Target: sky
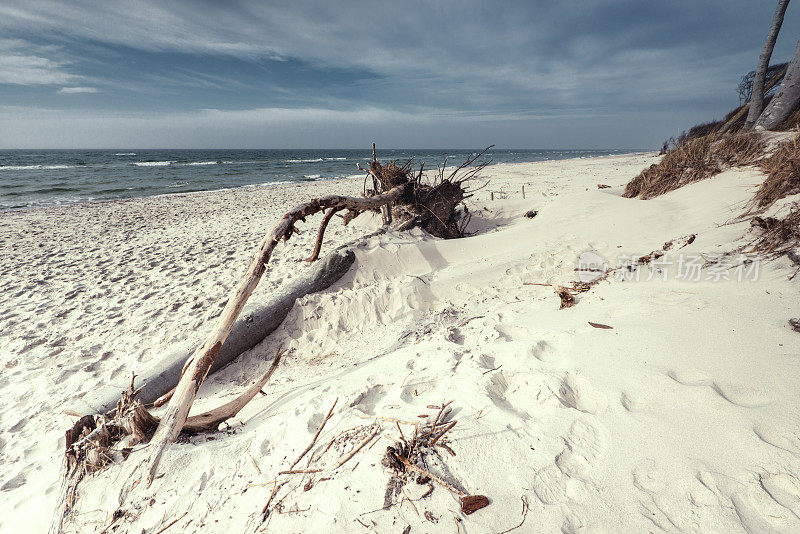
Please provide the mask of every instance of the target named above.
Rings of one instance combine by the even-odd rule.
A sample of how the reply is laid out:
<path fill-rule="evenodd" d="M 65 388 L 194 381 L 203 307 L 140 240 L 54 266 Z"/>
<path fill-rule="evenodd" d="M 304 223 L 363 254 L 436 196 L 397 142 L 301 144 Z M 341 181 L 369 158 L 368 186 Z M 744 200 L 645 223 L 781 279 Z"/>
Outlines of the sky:
<path fill-rule="evenodd" d="M 384 148 L 475 148 L 495 144 L 501 148 L 652 148 L 695 124 L 722 117 L 739 102 L 736 87 L 742 75 L 755 68 L 776 4 L 765 0 L 652 0 L 356 1 L 346 0 L 311 2 L 145 0 L 99 1 L 4 0 L 0 6 L 0 148 L 364 148 L 375 142 Z M 790 3 L 772 62 L 789 61 L 800 36 L 800 5 Z"/>

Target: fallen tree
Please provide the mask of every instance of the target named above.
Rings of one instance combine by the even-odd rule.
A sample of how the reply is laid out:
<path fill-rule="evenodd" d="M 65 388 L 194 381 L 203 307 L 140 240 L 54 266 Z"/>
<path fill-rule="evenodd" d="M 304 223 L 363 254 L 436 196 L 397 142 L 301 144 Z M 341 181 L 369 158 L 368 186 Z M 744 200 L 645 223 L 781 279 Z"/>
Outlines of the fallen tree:
<path fill-rule="evenodd" d="M 325 230 L 335 214 L 345 210 L 343 218 L 345 224 L 366 211 L 383 211 L 385 225 L 393 223 L 398 230 L 406 230 L 419 226 L 435 236 L 443 238 L 462 237 L 470 216 L 466 206 L 459 208 L 471 194 L 464 184 L 476 178 L 488 162 L 474 164 L 490 147 L 467 158 L 465 162 L 448 172 L 445 161 L 431 182 L 424 181 L 422 163 L 417 171 L 411 171 L 411 160 L 400 166 L 394 162 L 384 165 L 377 160 L 373 144 L 373 157 L 366 175 L 373 180 L 373 190 L 364 189 L 361 197 L 333 195 L 311 200 L 287 212 L 273 230 L 262 241 L 241 281 L 231 294 L 214 330 L 193 353 L 183 367 L 183 372 L 163 416 L 155 417 L 135 398 L 140 392 L 132 384 L 112 413 L 82 417 L 67 433 L 66 459 L 73 465 L 65 477 L 65 494 L 74 496 L 78 478 L 69 478 L 73 473 L 87 471 L 73 467 L 78 445 L 85 448 L 87 443 L 97 443 L 105 452 L 112 440 L 134 435 L 134 441 L 144 441 L 152 428 L 157 427 L 148 445 L 151 453 L 142 466 L 149 485 L 155 476 L 163 452 L 182 432 L 214 431 L 221 422 L 235 415 L 260 389 L 273 373 L 279 360 L 277 355 L 269 371 L 232 402 L 198 416 L 189 417 L 189 412 L 199 389 L 220 353 L 247 301 L 265 272 L 276 246 L 281 240 L 288 241 L 294 234 L 298 223 L 317 213 L 326 212 L 318 232 L 315 249 L 308 261 L 315 261 L 320 252 Z M 84 461 L 89 462 L 90 470 L 109 461 L 96 462 L 98 452 L 84 453 Z M 121 498 L 141 480 L 137 479 L 121 492 Z M 113 433 L 98 430 L 110 426 L 118 430 Z M 60 529 L 63 513 L 56 519 Z M 134 478 L 140 474 L 134 471 Z"/>

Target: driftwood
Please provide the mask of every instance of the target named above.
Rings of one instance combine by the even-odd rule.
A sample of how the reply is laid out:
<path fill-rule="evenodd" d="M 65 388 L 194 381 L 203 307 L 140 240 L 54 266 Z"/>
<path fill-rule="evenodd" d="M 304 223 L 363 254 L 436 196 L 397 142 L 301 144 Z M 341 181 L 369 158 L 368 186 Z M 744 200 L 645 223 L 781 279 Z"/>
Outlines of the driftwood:
<path fill-rule="evenodd" d="M 433 451 L 436 446 L 440 447 L 448 451 L 452 456 L 456 456 L 454 452 L 444 441 L 443 437 L 456 425 L 457 421 L 447 421 L 452 411 L 449 407 L 452 401 L 443 403 L 439 406 L 427 406 L 439 410 L 432 422 L 424 425 L 414 424 L 414 433 L 410 440 L 406 439 L 398 422 L 397 427 L 400 434 L 399 441 L 392 446 L 388 446 L 381 463 L 396 472 L 392 483 L 404 484 L 406 479 L 413 474 L 417 475 L 416 482 L 420 484 L 428 484 L 432 481 L 460 498 L 462 512 L 468 515 L 490 504 L 489 498 L 482 495 L 472 495 L 439 477 L 434 474 L 428 469 L 417 464 L 426 464 L 425 456 Z M 430 490 L 426 495 L 433 491 L 433 485 Z"/>
<path fill-rule="evenodd" d="M 474 164 L 490 147 L 468 158 L 445 177 L 446 165 L 440 167 L 438 176 L 433 185 L 422 183 L 422 165 L 417 174 L 410 171 L 411 160 L 401 166 L 394 164 L 383 165 L 377 160 L 373 144 L 373 156 L 368 173 L 373 179 L 374 189 L 370 196 L 352 197 L 333 195 L 309 201 L 286 213 L 281 221 L 262 242 L 243 279 L 231 296 L 221 315 L 216 329 L 195 352 L 188 362 L 172 398 L 151 442 L 152 451 L 147 463 L 147 480 L 149 485 L 155 476 L 161 456 L 167 445 L 175 440 L 183 427 L 198 390 L 230 332 L 239 314 L 265 271 L 273 250 L 280 240 L 288 241 L 294 233 L 296 223 L 316 213 L 328 211 L 320 226 L 314 253 L 309 259 L 315 259 L 321 247 L 325 229 L 336 211 L 347 210 L 346 223 L 365 211 L 384 210 L 384 223 L 392 222 L 391 213 L 396 211 L 400 225 L 404 229 L 417 225 L 421 226 L 433 235 L 444 238 L 461 237 L 469 218 L 466 210 L 460 214 L 455 208 L 470 195 L 465 192 L 464 183 L 475 178 L 487 163 Z"/>
<path fill-rule="evenodd" d="M 155 477 L 163 451 L 182 431 L 197 432 L 216 430 L 220 423 L 238 413 L 260 390 L 274 372 L 280 360 L 280 354 L 275 357 L 269 370 L 234 400 L 203 414 L 187 417 L 199 389 L 211 369 L 261 341 L 267 333 L 279 325 L 298 297 L 309 292 L 307 284 L 301 284 L 300 292 L 290 290 L 271 305 L 276 313 L 259 314 L 259 320 L 264 320 L 269 330 L 252 330 L 250 318 L 236 322 L 264 272 L 278 242 L 289 240 L 296 231 L 296 224 L 319 212 L 325 213 L 310 260 L 318 258 L 326 229 L 335 214 L 344 210 L 344 225 L 365 211 L 383 211 L 385 224 L 394 221 L 397 229 L 407 229 L 418 225 L 439 238 L 462 237 L 469 217 L 466 207 L 458 208 L 471 194 L 463 184 L 473 179 L 486 164 L 471 165 L 485 151 L 473 156 L 446 176 L 443 165 L 433 183 L 422 183 L 422 165 L 418 172 L 410 172 L 410 161 L 403 165 L 378 163 L 373 150 L 373 158 L 366 178 L 372 177 L 373 189 L 358 197 L 333 195 L 311 200 L 286 213 L 271 233 L 263 239 L 244 276 L 230 296 L 213 331 L 182 365 L 171 365 L 171 376 L 162 374 L 148 378 L 151 385 L 134 390 L 133 384 L 111 411 L 81 419 L 67 434 L 67 463 L 81 455 L 83 470 L 100 468 L 112 461 L 126 457 L 130 450 L 129 445 L 145 441 L 154 429 L 148 449 L 151 453 L 132 473 L 119 495 L 121 505 L 130 491 L 146 478 L 148 486 Z M 324 289 L 346 272 L 354 261 L 352 250 L 333 254 L 320 268 L 321 274 L 313 278 L 312 291 Z M 160 418 L 152 415 L 138 397 L 144 393 L 148 402 L 168 384 L 172 384 L 180 377 L 164 413 Z M 70 477 L 69 472 L 65 478 L 67 510 L 76 496 L 76 487 L 81 477 Z M 60 514 L 56 522 L 58 529 L 65 516 Z"/>
<path fill-rule="evenodd" d="M 196 396 L 198 390 L 232 328 L 239 314 L 261 278 L 277 243 L 282 240 L 286 241 L 294 234 L 296 223 L 311 215 L 329 209 L 340 209 L 345 208 L 359 212 L 376 209 L 400 199 L 405 191 L 405 184 L 401 184 L 384 193 L 371 197 L 350 197 L 334 195 L 312 200 L 295 208 L 286 214 L 280 222 L 262 242 L 243 279 L 233 293 L 222 313 L 216 329 L 196 351 L 179 382 L 173 396 L 150 444 L 152 451 L 148 461 L 147 481 L 149 486 L 155 476 L 160 459 L 166 446 L 177 438 L 187 418 L 189 410 Z"/>

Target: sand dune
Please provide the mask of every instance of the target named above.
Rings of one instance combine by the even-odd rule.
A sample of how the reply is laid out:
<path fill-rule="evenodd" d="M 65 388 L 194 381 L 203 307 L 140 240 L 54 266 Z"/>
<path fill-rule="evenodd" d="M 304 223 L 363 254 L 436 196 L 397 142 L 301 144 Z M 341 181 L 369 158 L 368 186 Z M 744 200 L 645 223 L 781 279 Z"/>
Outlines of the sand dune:
<path fill-rule="evenodd" d="M 204 384 L 194 412 L 232 397 L 262 372 L 279 348 L 291 349 L 266 389 L 220 433 L 193 437 L 168 448 L 153 486 L 136 489 L 126 501 L 119 531 L 156 531 L 176 520 L 172 529 L 295 532 L 403 532 L 499 532 L 524 522 L 517 532 L 790 532 L 800 530 L 800 336 L 786 325 L 797 314 L 797 279 L 789 281 L 794 268 L 785 260 L 743 263 L 738 253 L 720 258 L 748 241 L 749 221 L 736 219 L 762 175 L 751 169 L 732 170 L 649 201 L 620 198 L 624 183 L 655 158 L 649 154 L 538 163 L 497 165 L 486 169 L 493 183 L 470 200 L 472 238 L 438 241 L 417 230 L 373 237 L 356 248 L 356 266 L 329 290 L 301 298 L 278 331 Z M 258 241 L 290 205 L 327 193 L 360 190 L 360 181 L 352 180 L 91 204 L 0 214 L 0 304 L 0 392 L 0 494 L 8 512 L 0 516 L 0 531 L 44 531 L 56 493 L 64 429 L 75 419 L 60 410 L 89 410 L 80 400 L 99 385 L 126 385 L 132 371 L 194 332 L 208 330 Z M 436 413 L 430 406 L 450 401 L 456 425 L 448 435 L 452 452 L 429 457 L 431 471 L 464 492 L 486 495 L 492 504 L 467 517 L 459 512 L 458 500 L 446 489 L 410 483 L 396 493 L 381 457 L 401 437 L 393 420 L 420 421 Z M 111 522 L 122 480 L 147 453 L 136 449 L 126 462 L 86 479 L 76 513 L 82 531 L 100 531 Z M 529 283 L 568 285 L 577 279 L 578 256 L 588 251 L 613 265 L 668 248 L 654 263 L 623 269 L 576 298 L 577 306 L 561 310 L 553 288 Z M 268 300 L 270 290 L 297 275 L 314 241 L 315 225 L 280 249 L 253 298 Z M 355 239 L 380 224 L 377 217 L 329 227 L 326 249 Z M 302 466 L 319 472 L 279 476 L 306 447 L 336 398 L 336 409 Z M 283 481 L 266 524 L 258 515 L 275 487 Z M 372 433 L 377 435 L 349 461 L 337 467 L 343 456 Z"/>

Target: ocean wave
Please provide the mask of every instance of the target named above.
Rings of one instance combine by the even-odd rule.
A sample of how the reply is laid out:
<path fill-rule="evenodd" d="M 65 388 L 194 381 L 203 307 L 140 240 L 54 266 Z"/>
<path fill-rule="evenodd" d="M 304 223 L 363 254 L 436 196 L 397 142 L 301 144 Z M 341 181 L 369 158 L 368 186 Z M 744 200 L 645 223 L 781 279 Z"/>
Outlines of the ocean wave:
<path fill-rule="evenodd" d="M 79 166 L 74 165 L 28 165 L 24 166 L 14 165 L 8 165 L 6 166 L 0 166 L 0 170 L 51 170 L 60 169 L 75 168 Z"/>
<path fill-rule="evenodd" d="M 286 163 L 316 163 L 326 161 L 344 161 L 348 159 L 347 157 L 327 157 L 323 158 L 303 159 L 289 159 L 283 161 Z"/>
<path fill-rule="evenodd" d="M 128 153 L 116 153 L 113 155 L 118 156 L 135 156 L 136 154 L 137 153 L 130 152 Z"/>
<path fill-rule="evenodd" d="M 174 161 L 151 161 L 147 162 L 133 162 L 133 165 L 138 166 L 167 166 L 172 164 L 176 162 Z"/>
<path fill-rule="evenodd" d="M 204 161 L 202 162 L 194 162 L 182 163 L 182 165 L 195 166 L 200 166 L 215 165 L 219 163 L 216 161 Z"/>

